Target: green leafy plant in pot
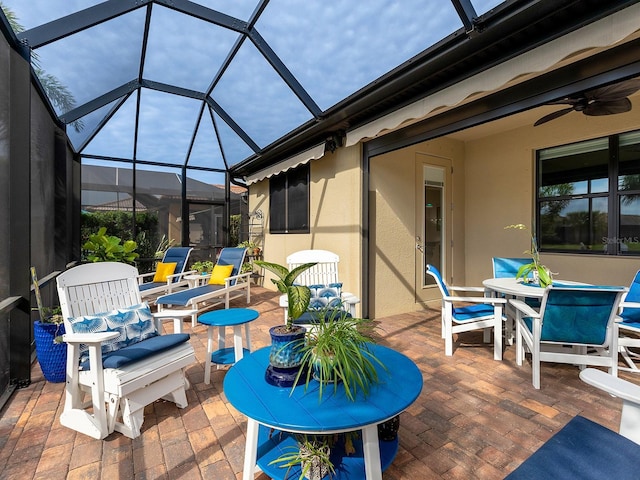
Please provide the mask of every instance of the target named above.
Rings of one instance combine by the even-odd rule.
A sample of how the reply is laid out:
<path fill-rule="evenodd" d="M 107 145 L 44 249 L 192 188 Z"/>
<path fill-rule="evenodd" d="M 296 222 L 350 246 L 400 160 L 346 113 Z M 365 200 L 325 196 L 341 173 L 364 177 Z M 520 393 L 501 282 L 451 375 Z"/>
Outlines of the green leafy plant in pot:
<path fill-rule="evenodd" d="M 341 382 L 348 400 L 354 401 L 358 391 L 362 392 L 365 396 L 369 394 L 370 386 L 379 382 L 378 368 L 386 370 L 385 365 L 375 356 L 370 347 L 373 343 L 372 333 L 373 327 L 369 320 L 353 317 L 340 308 L 329 307 L 313 312 L 317 319 L 312 329 L 307 331 L 305 344 L 300 348 L 304 368 L 299 371 L 296 383 L 303 377 L 306 389 L 313 378 L 319 382 L 319 395 L 321 399 L 326 385 L 333 384 L 334 393 Z"/>
<path fill-rule="evenodd" d="M 543 289 L 553 283 L 553 274 L 550 269 L 541 263 L 539 252 L 535 236 L 531 233 L 531 249 L 523 252 L 532 256 L 532 262 L 521 266 L 516 274 L 516 278 L 522 278 L 525 282 L 529 283 L 529 277 L 532 276 L 532 280 L 531 283 L 538 283 Z M 525 224 L 514 224 L 503 227 L 507 229 L 528 230 Z"/>
<path fill-rule="evenodd" d="M 335 474 L 335 468 L 330 457 L 331 450 L 330 437 L 326 435 L 313 435 L 299 434 L 295 436 L 297 447 L 289 447 L 289 450 L 274 460 L 269 464 L 280 464 L 282 468 L 288 468 L 284 478 L 288 478 L 289 473 L 292 467 L 300 466 L 300 475 L 298 479 L 320 480 L 326 476 Z"/>
<path fill-rule="evenodd" d="M 306 329 L 302 326 L 295 325 L 294 321 L 307 311 L 311 296 L 310 290 L 307 286 L 294 284 L 297 277 L 306 270 L 314 266 L 316 262 L 302 264 L 291 270 L 281 265 L 263 261 L 254 261 L 255 264 L 275 274 L 277 278 L 271 279 L 279 291 L 287 296 L 288 306 L 286 324 L 272 327 L 269 332 L 271 337 L 270 363 L 265 376 L 268 383 L 278 386 L 287 387 L 294 385 L 302 360 L 301 348 L 304 344 Z"/>

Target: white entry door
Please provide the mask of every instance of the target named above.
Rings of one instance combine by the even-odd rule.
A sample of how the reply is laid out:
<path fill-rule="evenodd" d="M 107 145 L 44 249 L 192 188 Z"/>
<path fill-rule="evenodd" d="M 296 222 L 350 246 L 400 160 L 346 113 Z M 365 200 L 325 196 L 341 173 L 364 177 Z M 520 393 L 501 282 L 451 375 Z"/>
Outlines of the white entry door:
<path fill-rule="evenodd" d="M 415 259 L 416 263 L 415 294 L 417 303 L 422 303 L 439 298 L 439 293 L 435 287 L 432 277 L 426 274 L 426 264 L 434 265 L 441 273 L 446 282 L 448 278 L 451 266 L 452 248 L 451 229 L 452 221 L 451 160 L 445 158 L 419 153 L 416 156 L 416 212 Z"/>

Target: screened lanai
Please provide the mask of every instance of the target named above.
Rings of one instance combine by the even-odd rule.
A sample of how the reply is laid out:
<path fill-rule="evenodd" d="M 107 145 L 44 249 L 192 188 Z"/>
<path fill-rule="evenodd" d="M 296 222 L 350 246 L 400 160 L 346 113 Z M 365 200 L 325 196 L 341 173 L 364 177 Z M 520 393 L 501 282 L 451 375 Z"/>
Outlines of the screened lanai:
<path fill-rule="evenodd" d="M 0 393 L 29 382 L 31 344 L 29 266 L 36 266 L 41 278 L 51 279 L 71 262 L 81 260 L 80 217 L 85 212 L 114 208 L 132 213 L 132 232 L 136 234 L 138 217 L 146 211 L 171 212 L 158 221 L 157 235 L 166 235 L 183 245 L 192 245 L 205 252 L 248 238 L 252 221 L 260 215 L 246 200 L 253 181 L 273 176 L 349 144 L 376 137 L 380 131 L 394 130 L 391 140 L 399 146 L 418 141 L 399 130 L 423 119 L 410 109 L 424 97 L 451 88 L 546 41 L 611 15 L 636 1 L 599 2 L 591 1 L 476 0 L 377 2 L 328 2 L 140 0 L 81 1 L 57 0 L 2 0 L 1 26 L 3 34 L 0 75 L 0 153 L 4 167 L 2 255 L 4 259 L 1 296 L 6 305 L 0 334 L 2 372 Z M 432 137 L 536 107 L 576 90 L 608 83 L 639 74 L 618 69 L 625 62 L 617 61 L 593 71 L 576 71 L 571 78 L 561 75 L 492 97 L 500 84 L 475 85 L 454 101 L 444 100 L 428 108 L 451 115 L 426 127 Z M 374 141 L 364 146 L 363 165 L 371 152 L 397 148 Z M 515 86 L 533 72 L 526 69 L 515 73 Z M 239 234 L 232 238 L 232 216 L 240 217 Z M 384 121 L 397 110 L 409 112 L 388 124 Z M 44 295 L 54 296 L 52 281 L 44 285 Z"/>

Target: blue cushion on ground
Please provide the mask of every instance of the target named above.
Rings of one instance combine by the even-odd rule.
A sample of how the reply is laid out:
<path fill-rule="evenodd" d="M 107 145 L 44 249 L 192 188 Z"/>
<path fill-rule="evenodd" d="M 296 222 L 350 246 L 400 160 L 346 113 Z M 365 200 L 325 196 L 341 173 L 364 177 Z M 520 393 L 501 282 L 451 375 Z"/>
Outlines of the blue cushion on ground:
<path fill-rule="evenodd" d="M 198 296 L 214 292 L 225 287 L 223 285 L 209 284 L 184 290 L 159 297 L 156 301 L 156 304 L 163 305 L 171 305 L 184 306 L 188 305 L 191 299 Z"/>
<path fill-rule="evenodd" d="M 580 416 L 576 416 L 512 473 L 505 478 L 511 480 L 569 479 L 592 480 L 612 479 L 621 480 L 637 480 L 640 476 L 640 445 L 600 425 Z"/>
<path fill-rule="evenodd" d="M 183 343 L 189 340 L 190 335 L 185 333 L 173 334 L 159 335 L 109 353 L 103 356 L 103 368 L 117 368 L 125 365 L 148 357 L 167 350 L 175 346 Z M 88 370 L 90 367 L 88 359 L 80 364 L 80 370 Z"/>

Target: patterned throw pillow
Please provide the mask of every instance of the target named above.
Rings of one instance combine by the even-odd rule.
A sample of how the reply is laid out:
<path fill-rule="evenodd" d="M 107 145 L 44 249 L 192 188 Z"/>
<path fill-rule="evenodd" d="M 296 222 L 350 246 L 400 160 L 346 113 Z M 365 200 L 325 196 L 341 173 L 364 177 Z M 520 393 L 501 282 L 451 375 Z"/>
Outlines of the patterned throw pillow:
<path fill-rule="evenodd" d="M 312 310 L 319 310 L 328 307 L 333 307 L 340 308 L 342 305 L 341 295 L 342 283 L 332 283 L 330 284 L 326 284 L 310 285 L 309 288 L 311 292 L 311 298 L 308 309 Z"/>
<path fill-rule="evenodd" d="M 98 314 L 78 317 L 71 320 L 72 331 L 76 333 L 119 332 L 119 336 L 112 340 L 103 343 L 101 348 L 103 355 L 158 335 L 152 315 L 147 302 L 141 304 Z M 89 359 L 88 346 L 83 343 L 80 347 L 80 364 Z"/>

